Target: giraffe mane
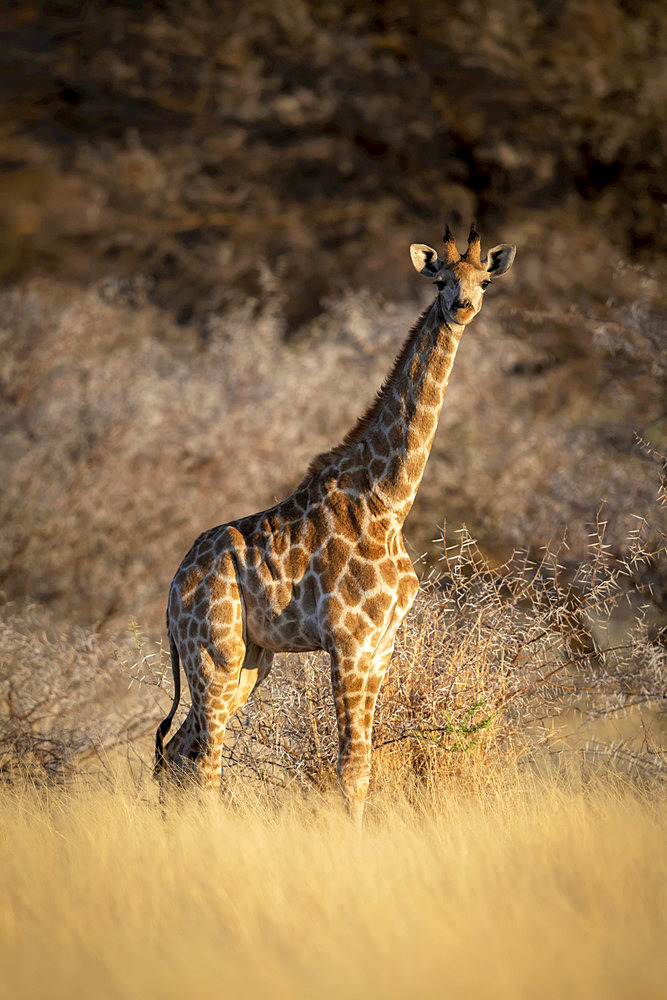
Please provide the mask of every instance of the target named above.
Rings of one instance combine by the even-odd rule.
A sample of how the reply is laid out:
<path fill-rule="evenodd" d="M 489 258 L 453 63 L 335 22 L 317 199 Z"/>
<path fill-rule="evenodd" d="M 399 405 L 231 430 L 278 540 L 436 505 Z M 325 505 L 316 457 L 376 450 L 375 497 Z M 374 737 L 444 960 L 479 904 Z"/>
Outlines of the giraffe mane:
<path fill-rule="evenodd" d="M 379 413 L 390 392 L 394 382 L 411 352 L 415 340 L 423 328 L 425 322 L 432 309 L 431 303 L 419 317 L 409 332 L 401 349 L 395 360 L 391 370 L 368 408 L 357 420 L 355 424 L 347 433 L 340 444 L 316 456 L 311 462 L 301 485 L 305 484 L 309 479 L 315 476 L 331 463 L 342 457 L 349 446 L 359 441 L 369 428 Z"/>

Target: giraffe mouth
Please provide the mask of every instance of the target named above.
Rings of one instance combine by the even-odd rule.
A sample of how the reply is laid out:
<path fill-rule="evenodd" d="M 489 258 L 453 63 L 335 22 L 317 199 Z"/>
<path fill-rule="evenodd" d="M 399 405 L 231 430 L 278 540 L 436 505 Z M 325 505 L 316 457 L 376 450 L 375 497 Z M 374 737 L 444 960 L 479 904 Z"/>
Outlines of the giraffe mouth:
<path fill-rule="evenodd" d="M 475 309 L 471 306 L 470 307 L 455 309 L 451 310 L 452 317 L 458 325 L 466 325 L 475 317 Z"/>

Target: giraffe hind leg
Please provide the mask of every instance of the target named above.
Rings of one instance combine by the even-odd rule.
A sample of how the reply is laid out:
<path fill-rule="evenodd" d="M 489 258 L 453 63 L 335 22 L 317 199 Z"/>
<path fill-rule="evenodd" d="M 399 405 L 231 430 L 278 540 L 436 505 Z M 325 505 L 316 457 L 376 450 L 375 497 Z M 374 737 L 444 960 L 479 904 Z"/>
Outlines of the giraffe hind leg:
<path fill-rule="evenodd" d="M 233 552 L 221 551 L 213 564 L 206 569 L 188 564 L 187 575 L 182 564 L 170 587 L 167 618 L 175 691 L 174 702 L 169 715 L 158 729 L 156 740 L 156 771 L 162 762 L 172 765 L 171 771 L 190 772 L 204 787 L 218 787 L 220 779 L 222 742 L 232 696 L 245 655 L 243 608 Z M 177 669 L 180 660 L 190 691 L 190 710 L 185 721 L 163 751 L 161 745 L 176 708 L 180 673 Z"/>
<path fill-rule="evenodd" d="M 194 737 L 187 753 L 197 782 L 202 788 L 215 793 L 219 791 L 222 768 L 222 752 L 227 722 L 237 707 L 237 699 L 241 669 L 245 653 L 242 643 L 227 651 L 211 650 L 201 647 L 185 668 L 191 688 Z"/>
<path fill-rule="evenodd" d="M 242 603 L 234 560 L 229 556 L 219 561 L 216 577 L 208 581 L 208 602 L 199 612 L 194 631 L 190 617 L 177 607 L 173 616 L 180 639 L 179 644 L 183 668 L 190 688 L 191 708 L 187 722 L 176 735 L 174 746 L 169 743 L 169 758 L 187 764 L 200 786 L 212 792 L 219 792 L 222 767 L 222 753 L 226 727 L 230 716 L 244 704 L 251 692 L 269 672 L 272 654 L 253 643 L 245 641 Z"/>
<path fill-rule="evenodd" d="M 250 695 L 270 672 L 273 653 L 250 642 L 246 648 L 237 644 L 234 649 L 218 648 L 212 654 L 201 648 L 195 661 L 186 663 L 186 673 L 191 687 L 192 707 L 184 723 L 167 746 L 166 753 L 169 760 L 174 761 L 177 774 L 193 776 L 200 786 L 212 792 L 219 792 L 222 769 L 222 753 L 226 727 L 229 720 L 245 703 Z"/>
<path fill-rule="evenodd" d="M 180 784 L 188 775 L 193 776 L 193 762 L 196 756 L 198 748 L 196 726 L 192 707 L 189 712 L 179 728 L 166 745 L 164 749 L 164 755 L 165 767 L 160 774 L 161 778 L 163 773 L 171 780 Z"/>

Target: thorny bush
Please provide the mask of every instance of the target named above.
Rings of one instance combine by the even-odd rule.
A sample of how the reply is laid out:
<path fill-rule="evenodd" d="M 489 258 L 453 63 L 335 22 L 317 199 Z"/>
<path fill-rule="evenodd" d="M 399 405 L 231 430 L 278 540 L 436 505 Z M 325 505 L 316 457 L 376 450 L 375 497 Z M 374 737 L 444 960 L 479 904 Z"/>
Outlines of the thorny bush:
<path fill-rule="evenodd" d="M 382 760 L 382 769 L 433 779 L 466 774 L 474 758 L 489 776 L 509 762 L 534 755 L 538 748 L 560 752 L 576 747 L 588 759 L 610 759 L 638 775 L 659 779 L 667 773 L 667 762 L 648 727 L 665 705 L 665 631 L 658 612 L 660 569 L 664 569 L 665 537 L 640 518 L 622 556 L 611 554 L 605 540 L 606 523 L 600 517 L 592 528 L 589 560 L 576 566 L 568 564 L 566 542 L 543 550 L 538 560 L 519 550 L 503 565 L 493 567 L 464 528 L 451 546 L 443 533 L 442 567 L 427 578 L 398 636 L 395 651 L 378 699 L 373 734 L 374 758 Z M 337 741 L 327 661 L 323 653 L 279 656 L 270 675 L 229 726 L 224 762 L 233 772 L 266 781 L 326 787 L 334 781 Z M 638 737 L 607 740 L 596 737 L 597 723 L 625 717 L 635 712 Z M 160 667 L 137 664 L 132 674 L 142 682 L 167 686 L 168 665 L 163 657 Z"/>
<path fill-rule="evenodd" d="M 665 778 L 667 761 L 652 731 L 666 700 L 664 601 L 665 534 L 640 518 L 622 554 L 613 554 L 605 541 L 606 526 L 601 514 L 592 529 L 589 558 L 582 564 L 569 564 L 566 540 L 556 547 L 545 547 L 538 560 L 519 550 L 503 565 L 493 567 L 465 528 L 451 545 L 443 530 L 441 566 L 424 581 L 412 610 L 397 637 L 396 648 L 378 700 L 373 733 L 375 769 L 429 781 L 484 773 L 489 779 L 508 762 L 533 757 L 540 749 L 583 752 L 587 758 L 612 759 L 640 777 Z M 87 689 L 88 700 L 100 692 L 102 650 L 80 635 L 67 656 L 63 642 L 43 648 L 33 634 L 14 653 L 14 667 L 0 674 L 0 774 L 9 778 L 26 759 L 49 779 L 60 778 L 96 751 L 124 743 L 149 748 L 159 709 L 144 698 L 141 718 L 135 704 L 131 718 L 107 717 L 99 723 L 97 739 L 74 705 L 77 687 Z M 325 787 L 334 782 L 337 742 L 326 656 L 319 653 L 277 656 L 272 673 L 229 726 L 223 763 L 229 773 L 273 783 Z M 172 684 L 167 652 L 145 639 L 133 622 L 135 656 L 116 650 L 117 660 L 142 694 L 168 692 Z M 603 737 L 604 723 L 632 716 L 636 721 L 632 735 Z M 44 652 L 51 654 L 51 669 L 44 671 Z M 184 697 L 176 724 L 189 706 Z"/>

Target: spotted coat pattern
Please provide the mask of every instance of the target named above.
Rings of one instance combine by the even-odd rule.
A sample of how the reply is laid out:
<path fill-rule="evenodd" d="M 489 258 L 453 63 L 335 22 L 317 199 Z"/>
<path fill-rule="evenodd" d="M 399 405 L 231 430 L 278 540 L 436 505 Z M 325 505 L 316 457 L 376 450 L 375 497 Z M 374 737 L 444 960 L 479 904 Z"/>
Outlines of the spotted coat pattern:
<path fill-rule="evenodd" d="M 404 547 L 402 528 L 423 475 L 462 331 L 481 306 L 482 292 L 491 272 L 502 273 L 509 265 L 498 257 L 504 246 L 490 251 L 484 264 L 480 261 L 479 238 L 472 228 L 466 255 L 460 259 L 448 229 L 443 260 L 429 247 L 414 244 L 411 251 L 414 267 L 437 283 L 437 297 L 411 331 L 390 374 L 370 408 L 338 447 L 316 458 L 292 495 L 272 508 L 208 530 L 197 539 L 179 567 L 170 587 L 167 620 L 176 691 L 172 710 L 157 731 L 156 770 L 190 770 L 203 786 L 216 791 L 220 783 L 222 746 L 227 722 L 269 672 L 275 652 L 324 650 L 329 653 L 339 744 L 338 775 L 350 814 L 360 823 L 369 782 L 372 726 L 377 695 L 392 654 L 395 635 L 418 590 L 418 579 Z M 179 699 L 179 658 L 183 665 L 191 693 L 191 709 L 177 733 L 163 746 Z"/>

